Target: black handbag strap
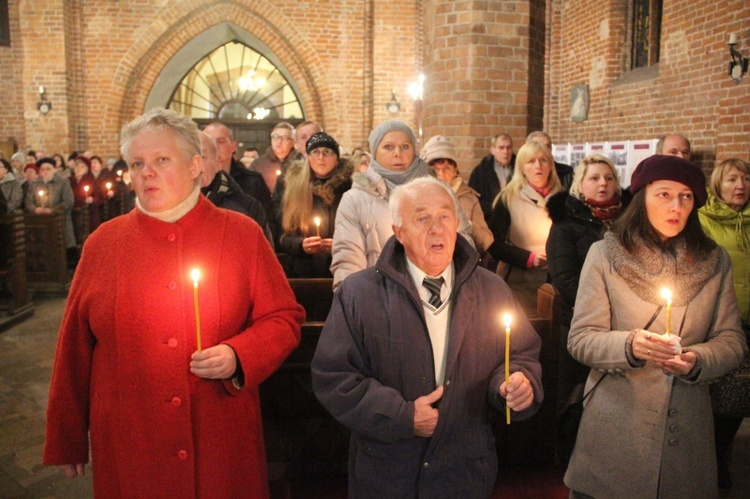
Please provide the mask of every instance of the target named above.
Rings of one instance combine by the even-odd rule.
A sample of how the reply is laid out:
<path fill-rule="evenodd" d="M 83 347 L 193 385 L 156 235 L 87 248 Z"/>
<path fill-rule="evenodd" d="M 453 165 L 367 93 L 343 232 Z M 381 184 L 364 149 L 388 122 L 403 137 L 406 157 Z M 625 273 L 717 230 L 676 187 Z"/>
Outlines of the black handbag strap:
<path fill-rule="evenodd" d="M 601 383 L 608 373 L 605 372 L 599 379 L 595 384 L 583 397 L 582 402 L 586 400 L 600 383 Z M 663 306 L 659 305 L 655 312 L 644 327 L 643 329 L 647 330 L 653 323 L 658 316 Z"/>

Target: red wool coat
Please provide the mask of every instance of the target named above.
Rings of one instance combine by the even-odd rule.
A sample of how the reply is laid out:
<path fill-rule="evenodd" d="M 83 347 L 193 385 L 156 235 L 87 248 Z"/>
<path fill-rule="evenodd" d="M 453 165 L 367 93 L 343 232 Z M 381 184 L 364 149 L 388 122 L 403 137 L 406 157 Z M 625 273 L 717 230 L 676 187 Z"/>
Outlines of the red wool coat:
<path fill-rule="evenodd" d="M 216 208 L 202 196 L 195 208 L 174 224 L 159 221 L 134 210 L 103 225 L 88 238 L 73 281 L 59 335 L 48 406 L 44 464 L 84 463 L 88 461 L 88 434 L 90 430 L 95 494 L 100 497 L 268 497 L 267 474 L 257 387 L 297 345 L 304 316 L 261 229 L 248 217 Z M 201 379 L 189 372 L 190 355 L 196 350 L 196 327 L 190 270 L 200 268 L 199 301 L 203 349 L 223 342 L 233 347 L 244 371 L 245 387 L 239 391 L 228 381 Z"/>

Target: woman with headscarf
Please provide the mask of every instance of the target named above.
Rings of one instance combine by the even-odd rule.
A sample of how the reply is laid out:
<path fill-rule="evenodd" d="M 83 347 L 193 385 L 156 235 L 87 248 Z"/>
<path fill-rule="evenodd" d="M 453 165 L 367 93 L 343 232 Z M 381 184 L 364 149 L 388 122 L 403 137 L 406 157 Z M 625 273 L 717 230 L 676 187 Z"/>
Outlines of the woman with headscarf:
<path fill-rule="evenodd" d="M 698 213 L 701 224 L 705 232 L 728 252 L 732 263 L 734 288 L 737 295 L 742 324 L 745 334 L 750 333 L 750 202 L 750 163 L 740 159 L 733 158 L 719 162 L 712 172 L 709 183 L 708 198 L 705 206 L 699 209 Z M 742 422 L 742 418 L 727 416 L 715 413 L 714 417 L 719 488 L 725 490 L 730 489 L 732 484 L 729 468 L 732 442 Z"/>
<path fill-rule="evenodd" d="M 709 384 L 740 364 L 747 350 L 732 282 L 731 262 L 726 251 L 703 233 L 696 210 L 706 202 L 705 176 L 698 165 L 675 156 L 655 155 L 640 162 L 631 178 L 632 201 L 603 239 L 592 245 L 583 267 L 567 346 L 574 359 L 592 368 L 584 390 L 587 394 L 576 443 L 564 480 L 573 497 L 629 498 L 716 497 L 718 493 Z M 663 288 L 671 292 L 671 300 L 664 297 Z"/>
<path fill-rule="evenodd" d="M 317 132 L 309 138 L 306 145 L 307 158 L 292 163 L 285 175 L 278 180 L 274 194 L 274 209 L 280 229 L 277 248 L 290 257 L 287 263 L 287 276 L 291 278 L 314 277 L 331 277 L 330 266 L 336 213 L 342 197 L 351 187 L 352 164 L 346 158 L 340 158 L 339 145 L 333 137 L 324 132 Z"/>
<path fill-rule="evenodd" d="M 337 214 L 333 239 L 331 271 L 334 277 L 334 289 L 350 274 L 374 265 L 378 258 L 385 243 L 393 234 L 391 214 L 388 205 L 388 199 L 392 189 L 413 179 L 430 174 L 428 166 L 415 152 L 416 137 L 410 127 L 399 120 L 387 120 L 372 130 L 368 140 L 372 157 L 370 165 L 364 172 L 354 174 L 352 187 L 342 198 Z M 459 231 L 473 245 L 470 225 L 461 209 Z"/>
<path fill-rule="evenodd" d="M 74 203 L 74 197 L 69 180 L 56 175 L 54 166 L 49 162 L 41 162 L 39 168 L 39 177 L 29 185 L 24 201 L 25 211 L 37 214 L 48 214 L 55 210 L 64 212 L 65 234 L 65 244 L 69 251 L 69 257 L 74 257 L 72 250 L 76 245 L 71 213 Z"/>
<path fill-rule="evenodd" d="M 74 164 L 73 173 L 69 179 L 74 196 L 75 202 L 73 207 L 79 209 L 88 204 L 89 220 L 89 233 L 94 231 L 98 226 L 100 222 L 99 211 L 103 199 L 95 177 L 91 172 L 91 160 L 84 156 L 78 156 L 73 160 Z"/>

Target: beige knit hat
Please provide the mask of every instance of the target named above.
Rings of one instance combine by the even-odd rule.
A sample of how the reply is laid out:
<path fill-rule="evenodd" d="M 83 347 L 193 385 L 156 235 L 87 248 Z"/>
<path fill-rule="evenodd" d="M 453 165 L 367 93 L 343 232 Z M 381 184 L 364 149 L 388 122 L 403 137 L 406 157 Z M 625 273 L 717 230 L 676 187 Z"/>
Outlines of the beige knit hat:
<path fill-rule="evenodd" d="M 421 158 L 428 164 L 437 159 L 448 159 L 457 165 L 456 151 L 450 139 L 444 136 L 437 135 L 432 137 L 425 143 L 420 154 Z"/>

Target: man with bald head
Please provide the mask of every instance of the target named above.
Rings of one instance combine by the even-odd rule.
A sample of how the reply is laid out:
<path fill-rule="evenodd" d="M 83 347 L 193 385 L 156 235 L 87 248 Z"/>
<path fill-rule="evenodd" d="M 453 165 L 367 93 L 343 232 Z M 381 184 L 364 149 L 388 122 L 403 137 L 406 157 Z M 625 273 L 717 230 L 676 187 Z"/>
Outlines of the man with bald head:
<path fill-rule="evenodd" d="M 267 216 L 272 216 L 271 195 L 262 176 L 256 172 L 247 169 L 238 161 L 233 156 L 238 144 L 234 141 L 231 129 L 222 123 L 214 122 L 207 126 L 203 131 L 214 139 L 217 149 L 217 159 L 219 167 L 233 178 L 244 192 L 250 195 L 262 204 Z"/>
<path fill-rule="evenodd" d="M 658 140 L 656 148 L 656 154 L 676 156 L 687 160 L 691 160 L 691 145 L 687 138 L 679 134 L 673 134 L 665 134 Z"/>
<path fill-rule="evenodd" d="M 297 126 L 295 133 L 295 148 L 297 152 L 296 159 L 304 159 L 306 156 L 306 144 L 310 137 L 316 133 L 323 131 L 321 126 L 317 123 L 312 121 L 306 121 Z"/>

